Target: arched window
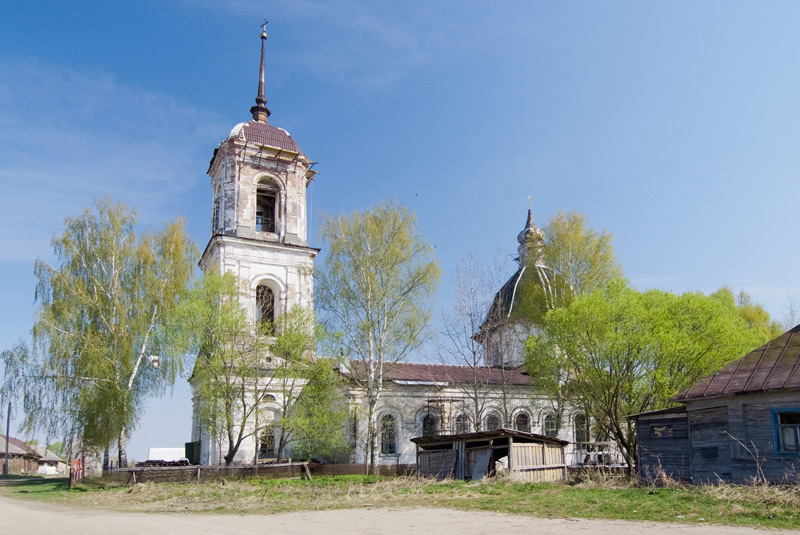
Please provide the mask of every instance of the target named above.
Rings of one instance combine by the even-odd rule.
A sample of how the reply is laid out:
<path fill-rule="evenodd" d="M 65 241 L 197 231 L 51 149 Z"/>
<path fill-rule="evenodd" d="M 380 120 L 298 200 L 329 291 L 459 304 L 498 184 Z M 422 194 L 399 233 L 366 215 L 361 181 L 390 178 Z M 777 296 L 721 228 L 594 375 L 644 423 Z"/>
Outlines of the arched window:
<path fill-rule="evenodd" d="M 257 321 L 259 325 L 271 328 L 274 323 L 275 317 L 275 297 L 271 288 L 261 283 L 256 289 Z"/>
<path fill-rule="evenodd" d="M 515 430 L 523 432 L 530 432 L 530 418 L 528 414 L 521 411 L 515 418 Z"/>
<path fill-rule="evenodd" d="M 396 439 L 396 424 L 395 417 L 389 414 L 381 416 L 380 423 L 380 439 L 381 439 L 380 454 L 393 455 L 397 454 Z"/>
<path fill-rule="evenodd" d="M 268 179 L 264 179 L 258 184 L 256 192 L 256 211 L 255 218 L 256 230 L 264 232 L 277 233 L 278 194 L 278 187 Z"/>
<path fill-rule="evenodd" d="M 584 443 L 589 441 L 589 432 L 588 421 L 586 415 L 581 413 L 574 416 L 574 441 L 578 443 Z"/>
<path fill-rule="evenodd" d="M 461 414 L 456 417 L 455 424 L 455 429 L 456 433 L 466 433 L 470 431 L 469 426 L 469 419 L 465 414 Z"/>
<path fill-rule="evenodd" d="M 275 455 L 275 445 L 276 445 L 274 429 L 271 426 L 266 428 L 266 429 L 260 438 L 259 449 L 259 456 L 263 458 L 267 457 L 271 457 Z"/>
<path fill-rule="evenodd" d="M 545 415 L 544 424 L 544 435 L 551 437 L 557 437 L 559 431 L 557 422 L 556 415 L 552 413 Z"/>
<path fill-rule="evenodd" d="M 438 419 L 435 415 L 430 413 L 426 413 L 422 419 L 422 434 L 425 436 L 435 435 L 438 434 Z"/>
<path fill-rule="evenodd" d="M 486 430 L 490 431 L 492 430 L 501 429 L 502 425 L 500 416 L 496 413 L 492 413 L 487 416 L 485 424 Z"/>

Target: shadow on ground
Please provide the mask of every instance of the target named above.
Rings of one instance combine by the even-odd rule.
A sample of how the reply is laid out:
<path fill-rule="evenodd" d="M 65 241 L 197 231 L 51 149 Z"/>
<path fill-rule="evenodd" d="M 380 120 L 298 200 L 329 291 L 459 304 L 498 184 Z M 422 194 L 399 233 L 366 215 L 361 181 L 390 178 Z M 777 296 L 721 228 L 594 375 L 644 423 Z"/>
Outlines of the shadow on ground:
<path fill-rule="evenodd" d="M 31 476 L 9 475 L 7 476 L 0 476 L 0 487 L 21 486 L 32 486 L 50 484 L 57 484 L 56 487 L 67 487 L 70 479 L 66 477 L 53 477 Z"/>

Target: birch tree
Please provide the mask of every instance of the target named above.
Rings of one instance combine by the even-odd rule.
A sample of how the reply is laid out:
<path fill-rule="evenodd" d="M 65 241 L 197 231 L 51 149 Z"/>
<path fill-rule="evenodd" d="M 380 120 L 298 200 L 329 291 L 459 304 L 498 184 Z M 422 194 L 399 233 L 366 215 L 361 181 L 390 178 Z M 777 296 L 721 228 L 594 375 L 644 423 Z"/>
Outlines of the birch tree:
<path fill-rule="evenodd" d="M 351 376 L 364 395 L 363 413 L 367 424 L 366 450 L 368 468 L 374 469 L 377 458 L 377 408 L 381 399 L 385 375 L 391 365 L 403 359 L 424 341 L 431 312 L 431 298 L 440 277 L 440 269 L 432 247 L 417 231 L 415 215 L 396 203 L 384 203 L 364 212 L 355 212 L 349 216 L 325 216 L 321 224 L 320 238 L 328 247 L 323 267 L 315 275 L 317 308 L 325 314 L 329 329 L 337 334 L 343 351 L 354 359 L 350 366 Z"/>
<path fill-rule="evenodd" d="M 560 212 L 551 218 L 543 230 L 545 234 L 544 263 L 564 280 L 573 294 L 578 295 L 590 292 L 623 275 L 622 269 L 615 257 L 612 241 L 613 235 L 605 230 L 597 231 L 588 226 L 586 215 L 573 212 Z"/>
<path fill-rule="evenodd" d="M 167 224 L 163 231 L 135 236 L 136 213 L 125 205 L 104 199 L 97 201 L 94 208 L 66 220 L 64 233 L 52 239 L 55 261 L 37 260 L 35 265 L 37 314 L 33 332 L 33 347 L 25 362 L 11 367 L 23 393 L 24 426 L 28 432 L 42 432 L 49 436 L 62 436 L 77 439 L 83 446 L 103 448 L 117 441 L 120 466 L 127 466 L 126 443 L 128 434 L 136 425 L 147 395 L 160 393 L 174 382 L 183 365 L 182 350 L 171 350 L 168 336 L 177 304 L 186 291 L 196 260 L 196 247 L 186 234 L 182 220 Z"/>

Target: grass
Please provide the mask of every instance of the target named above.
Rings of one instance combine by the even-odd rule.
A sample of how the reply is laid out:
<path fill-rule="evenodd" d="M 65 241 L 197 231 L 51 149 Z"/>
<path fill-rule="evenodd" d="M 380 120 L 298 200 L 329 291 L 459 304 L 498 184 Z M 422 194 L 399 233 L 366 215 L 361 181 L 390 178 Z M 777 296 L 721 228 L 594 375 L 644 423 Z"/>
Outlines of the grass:
<path fill-rule="evenodd" d="M 202 512 L 248 514 L 263 514 L 292 511 L 371 507 L 439 507 L 477 511 L 487 511 L 547 517 L 563 517 L 671 522 L 709 523 L 800 529 L 800 489 L 796 486 L 688 486 L 674 484 L 667 486 L 640 486 L 621 478 L 554 483 L 528 484 L 499 479 L 476 482 L 450 481 L 441 482 L 415 477 L 334 476 L 316 478 L 312 481 L 259 479 L 188 484 L 150 483 L 126 487 L 112 487 L 100 482 L 88 482 L 75 489 L 68 489 L 66 480 L 40 479 L 3 485 L 3 494 L 25 499 L 34 499 L 78 507 L 147 512 Z"/>

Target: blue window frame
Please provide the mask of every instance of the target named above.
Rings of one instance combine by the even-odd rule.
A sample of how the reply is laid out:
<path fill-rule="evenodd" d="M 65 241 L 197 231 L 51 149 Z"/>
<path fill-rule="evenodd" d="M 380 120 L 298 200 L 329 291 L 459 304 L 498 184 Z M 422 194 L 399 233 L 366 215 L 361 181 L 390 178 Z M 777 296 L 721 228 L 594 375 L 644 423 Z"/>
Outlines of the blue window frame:
<path fill-rule="evenodd" d="M 790 408 L 772 409 L 773 425 L 773 431 L 775 450 L 777 454 L 790 455 L 800 455 L 800 407 L 796 408 Z"/>

